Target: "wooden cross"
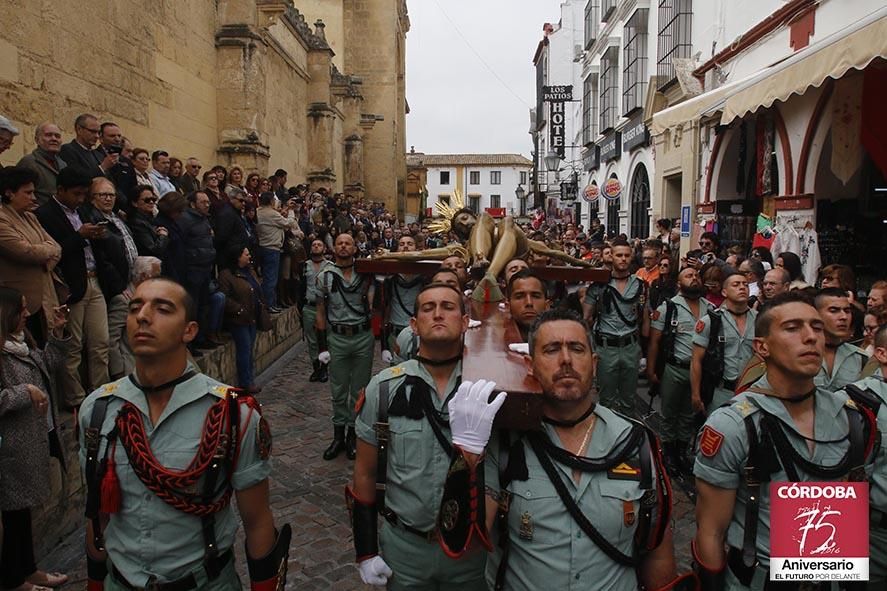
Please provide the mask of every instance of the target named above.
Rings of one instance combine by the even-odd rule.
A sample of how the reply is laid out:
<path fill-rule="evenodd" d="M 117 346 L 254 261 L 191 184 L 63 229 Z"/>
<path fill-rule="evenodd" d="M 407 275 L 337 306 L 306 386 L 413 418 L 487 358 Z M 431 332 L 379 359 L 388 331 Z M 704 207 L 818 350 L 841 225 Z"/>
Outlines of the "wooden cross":
<path fill-rule="evenodd" d="M 524 342 L 509 312 L 499 306 L 498 302 L 477 302 L 472 300 L 470 304 L 470 317 L 482 323 L 480 327 L 468 330 L 465 336 L 462 366 L 463 379 L 472 381 L 483 379 L 495 381 L 497 391 L 507 391 L 509 396 L 496 418 L 496 427 L 518 430 L 540 429 L 542 411 L 541 386 L 534 378 L 528 375 L 522 354 L 509 350 L 509 344 Z M 360 273 L 384 275 L 401 273 L 431 276 L 440 269 L 440 261 L 403 261 L 360 259 L 355 262 L 355 270 Z M 530 268 L 540 279 L 573 282 L 608 282 L 610 278 L 609 270 L 561 266 Z"/>

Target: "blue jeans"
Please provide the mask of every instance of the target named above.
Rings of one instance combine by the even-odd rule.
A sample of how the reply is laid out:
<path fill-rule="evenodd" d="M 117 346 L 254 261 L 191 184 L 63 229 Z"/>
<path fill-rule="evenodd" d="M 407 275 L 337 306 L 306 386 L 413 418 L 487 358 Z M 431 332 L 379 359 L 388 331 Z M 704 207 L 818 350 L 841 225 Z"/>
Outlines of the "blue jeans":
<path fill-rule="evenodd" d="M 217 333 L 221 328 L 223 320 L 226 298 L 225 294 L 219 291 L 215 291 L 210 294 L 209 299 L 209 307 L 208 330 L 212 333 Z"/>
<path fill-rule="evenodd" d="M 278 281 L 281 251 L 264 247 L 260 247 L 260 252 L 262 279 L 262 289 L 266 306 L 271 307 L 276 307 L 277 301 L 276 289 Z"/>
<path fill-rule="evenodd" d="M 253 353 L 256 336 L 256 324 L 249 325 L 230 325 L 230 332 L 233 338 L 235 345 L 235 353 L 238 378 L 238 386 L 243 388 L 254 385 L 254 358 Z"/>

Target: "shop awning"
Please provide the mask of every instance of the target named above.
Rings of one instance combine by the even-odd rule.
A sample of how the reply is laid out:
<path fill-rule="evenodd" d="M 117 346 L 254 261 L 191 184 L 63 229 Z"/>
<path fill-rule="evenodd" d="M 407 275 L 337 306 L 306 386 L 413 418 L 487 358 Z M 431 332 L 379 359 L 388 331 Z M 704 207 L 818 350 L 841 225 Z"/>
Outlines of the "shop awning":
<path fill-rule="evenodd" d="M 839 78 L 852 69 L 862 70 L 875 59 L 887 57 L 887 7 L 883 7 L 857 22 L 796 53 L 779 63 L 768 68 L 741 82 L 712 105 L 706 109 L 706 114 L 713 114 L 721 110 L 721 123 L 726 124 L 761 107 L 771 107 L 775 101 L 784 101 L 794 94 L 803 94 L 808 88 L 821 86 L 828 78 Z"/>
<path fill-rule="evenodd" d="M 723 104 L 723 99 L 731 92 L 736 90 L 743 83 L 752 77 L 748 77 L 741 80 L 734 81 L 655 113 L 650 126 L 650 135 L 659 135 L 669 128 L 685 122 L 698 119 L 704 114 L 710 114 L 714 112 L 712 109 L 715 104 Z"/>

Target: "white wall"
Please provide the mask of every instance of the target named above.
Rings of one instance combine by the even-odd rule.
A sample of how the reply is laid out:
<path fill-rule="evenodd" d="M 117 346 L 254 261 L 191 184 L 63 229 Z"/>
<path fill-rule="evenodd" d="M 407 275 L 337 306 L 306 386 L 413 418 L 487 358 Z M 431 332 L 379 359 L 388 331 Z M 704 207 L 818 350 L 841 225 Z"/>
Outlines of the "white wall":
<path fill-rule="evenodd" d="M 438 200 L 438 196 L 443 194 L 452 195 L 457 186 L 457 180 L 456 167 L 429 168 L 427 174 L 427 181 L 426 185 L 428 192 L 427 206 L 432 208 L 434 203 Z M 440 171 L 450 171 L 449 185 L 441 185 L 440 180 Z"/>
<path fill-rule="evenodd" d="M 463 166 L 463 174 L 460 185 L 456 185 L 457 179 L 456 168 L 442 168 L 428 167 L 428 186 L 429 195 L 428 203 L 431 208 L 437 200 L 439 195 L 452 195 L 456 187 L 463 194 L 466 206 L 470 205 L 469 196 L 480 195 L 480 210 L 491 207 L 491 195 L 500 195 L 500 207 L 506 208 L 508 214 L 518 215 L 520 206 L 515 195 L 515 191 L 520 181 L 520 172 L 525 172 L 526 179 L 521 185 L 526 192 L 532 167 L 511 165 L 505 166 L 469 166 Z M 439 172 L 448 169 L 451 173 L 451 183 L 447 186 L 439 185 Z M 501 171 L 501 184 L 495 185 L 491 183 L 491 171 Z M 470 174 L 473 170 L 480 173 L 480 184 L 474 185 L 470 184 Z M 532 203 L 528 203 L 528 209 L 532 208 Z"/>

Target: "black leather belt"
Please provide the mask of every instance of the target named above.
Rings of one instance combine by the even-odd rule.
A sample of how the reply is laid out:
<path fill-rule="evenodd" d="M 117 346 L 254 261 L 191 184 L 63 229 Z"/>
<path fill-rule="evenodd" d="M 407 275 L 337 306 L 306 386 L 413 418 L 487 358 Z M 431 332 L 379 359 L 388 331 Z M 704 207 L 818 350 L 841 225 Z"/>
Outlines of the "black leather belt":
<path fill-rule="evenodd" d="M 436 542 L 439 538 L 439 534 L 437 528 L 424 532 L 418 529 L 403 523 L 400 519 L 394 512 L 387 510 L 383 515 L 388 522 L 393 526 L 419 537 L 428 542 Z"/>
<path fill-rule="evenodd" d="M 353 336 L 370 329 L 370 321 L 366 321 L 361 323 L 352 325 L 332 323 L 330 323 L 330 330 L 335 333 L 346 336 Z"/>
<path fill-rule="evenodd" d="M 737 379 L 730 380 L 724 379 L 721 383 L 721 388 L 726 389 L 731 391 L 735 391 L 736 386 L 737 382 Z"/>
<path fill-rule="evenodd" d="M 610 336 L 599 334 L 595 334 L 595 343 L 600 346 L 617 347 L 622 347 L 630 345 L 637 341 L 637 332 L 633 332 L 628 334 L 620 336 Z"/>
<path fill-rule="evenodd" d="M 111 574 L 114 578 L 121 586 L 130 591 L 187 591 L 197 588 L 197 581 L 193 573 L 175 581 L 161 582 L 150 579 L 143 588 L 131 584 L 112 564 L 110 570 Z M 233 552 L 230 548 L 213 559 L 214 565 L 214 572 L 220 572 L 230 562 L 233 557 Z"/>
<path fill-rule="evenodd" d="M 667 361 L 667 364 L 677 368 L 684 369 L 690 369 L 690 360 L 683 361 L 679 361 L 675 359 L 671 359 Z"/>

